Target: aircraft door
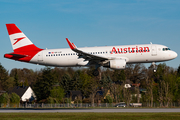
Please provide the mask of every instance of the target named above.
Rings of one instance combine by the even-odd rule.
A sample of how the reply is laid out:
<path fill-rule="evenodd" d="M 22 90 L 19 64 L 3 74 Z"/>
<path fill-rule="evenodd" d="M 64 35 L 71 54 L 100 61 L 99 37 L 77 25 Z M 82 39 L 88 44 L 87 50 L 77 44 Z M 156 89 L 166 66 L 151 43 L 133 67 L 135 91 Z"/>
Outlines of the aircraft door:
<path fill-rule="evenodd" d="M 154 45 L 152 45 L 151 48 L 151 55 L 153 56 L 157 56 L 157 47 Z"/>
<path fill-rule="evenodd" d="M 40 62 L 40 64 L 43 60 L 43 52 L 42 51 L 38 53 L 38 62 Z"/>

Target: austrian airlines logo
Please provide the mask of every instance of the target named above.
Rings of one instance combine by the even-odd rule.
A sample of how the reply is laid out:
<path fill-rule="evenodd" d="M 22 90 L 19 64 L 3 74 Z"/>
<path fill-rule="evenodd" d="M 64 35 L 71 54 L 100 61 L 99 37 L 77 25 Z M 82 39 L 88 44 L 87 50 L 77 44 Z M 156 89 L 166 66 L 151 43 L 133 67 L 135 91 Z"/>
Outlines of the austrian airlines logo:
<path fill-rule="evenodd" d="M 22 37 L 20 38 L 13 39 L 17 41 L 12 45 L 14 45 L 20 41 L 21 40 L 25 38 L 26 37 Z"/>

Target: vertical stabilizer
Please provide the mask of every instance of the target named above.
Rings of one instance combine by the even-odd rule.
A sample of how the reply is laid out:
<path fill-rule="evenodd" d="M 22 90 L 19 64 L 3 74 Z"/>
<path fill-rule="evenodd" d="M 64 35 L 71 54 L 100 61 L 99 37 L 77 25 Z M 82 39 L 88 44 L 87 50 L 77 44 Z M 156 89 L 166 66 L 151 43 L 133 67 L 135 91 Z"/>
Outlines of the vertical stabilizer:
<path fill-rule="evenodd" d="M 15 24 L 6 24 L 7 30 L 9 34 L 10 40 L 12 45 L 13 51 L 14 49 L 14 52 L 26 51 L 35 50 L 40 50 L 40 48 L 36 47 L 27 37 Z"/>

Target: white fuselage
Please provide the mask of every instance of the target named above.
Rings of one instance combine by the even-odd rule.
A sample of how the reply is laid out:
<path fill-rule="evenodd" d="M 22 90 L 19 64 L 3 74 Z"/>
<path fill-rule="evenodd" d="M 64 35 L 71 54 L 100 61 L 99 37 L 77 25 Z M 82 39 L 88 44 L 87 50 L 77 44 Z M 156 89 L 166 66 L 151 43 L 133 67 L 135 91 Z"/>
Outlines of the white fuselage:
<path fill-rule="evenodd" d="M 83 51 L 94 55 L 106 57 L 110 60 L 118 59 L 119 58 L 123 58 L 125 59 L 127 64 L 132 63 L 141 63 L 158 62 L 165 61 L 173 59 L 177 57 L 177 53 L 171 50 L 165 46 L 156 44 L 144 44 L 140 45 L 134 45 L 114 46 L 94 47 L 88 47 L 78 48 L 78 49 Z M 66 49 L 48 49 L 40 51 L 40 52 L 33 57 L 30 61 L 32 63 L 43 65 L 52 66 L 66 67 L 77 66 L 86 66 L 90 65 L 87 63 L 90 61 L 84 59 L 83 57 L 79 57 L 77 53 L 73 51 L 69 48 L 64 48 Z"/>

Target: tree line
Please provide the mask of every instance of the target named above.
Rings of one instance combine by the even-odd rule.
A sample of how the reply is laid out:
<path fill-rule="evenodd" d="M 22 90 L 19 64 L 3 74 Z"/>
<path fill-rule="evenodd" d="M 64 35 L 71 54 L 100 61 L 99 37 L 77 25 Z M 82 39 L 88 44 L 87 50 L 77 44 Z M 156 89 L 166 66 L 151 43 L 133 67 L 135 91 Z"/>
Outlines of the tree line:
<path fill-rule="evenodd" d="M 81 91 L 83 95 L 83 99 L 76 98 L 76 102 L 93 103 L 97 103 L 101 100 L 101 103 L 106 102 L 116 102 L 114 103 L 122 102 L 126 102 L 127 104 L 131 102 L 144 102 L 149 103 L 149 106 L 153 107 L 153 103 L 160 103 L 161 106 L 165 105 L 167 106 L 174 102 L 180 103 L 180 65 L 177 70 L 173 68 L 168 66 L 164 63 L 162 63 L 157 65 L 157 70 L 154 74 L 153 70 L 153 66 L 145 67 L 144 64 L 128 64 L 125 70 L 112 70 L 107 68 L 103 68 L 99 69 L 101 75 L 97 76 L 93 76 L 94 67 L 86 68 L 64 68 L 54 67 L 56 68 L 45 67 L 40 70 L 34 70 L 25 68 L 21 69 L 15 68 L 8 72 L 1 64 L 0 67 L 0 90 L 4 90 L 7 91 L 11 88 L 15 86 L 31 86 L 35 93 L 37 97 L 37 102 L 50 103 L 58 103 L 67 102 L 71 101 L 65 96 L 68 91 Z M 124 87 L 125 84 L 134 84 L 136 87 L 126 88 Z M 110 95 L 105 96 L 108 91 L 110 92 Z M 103 94 L 98 94 L 100 90 Z M 141 98 L 137 96 L 141 94 Z"/>

